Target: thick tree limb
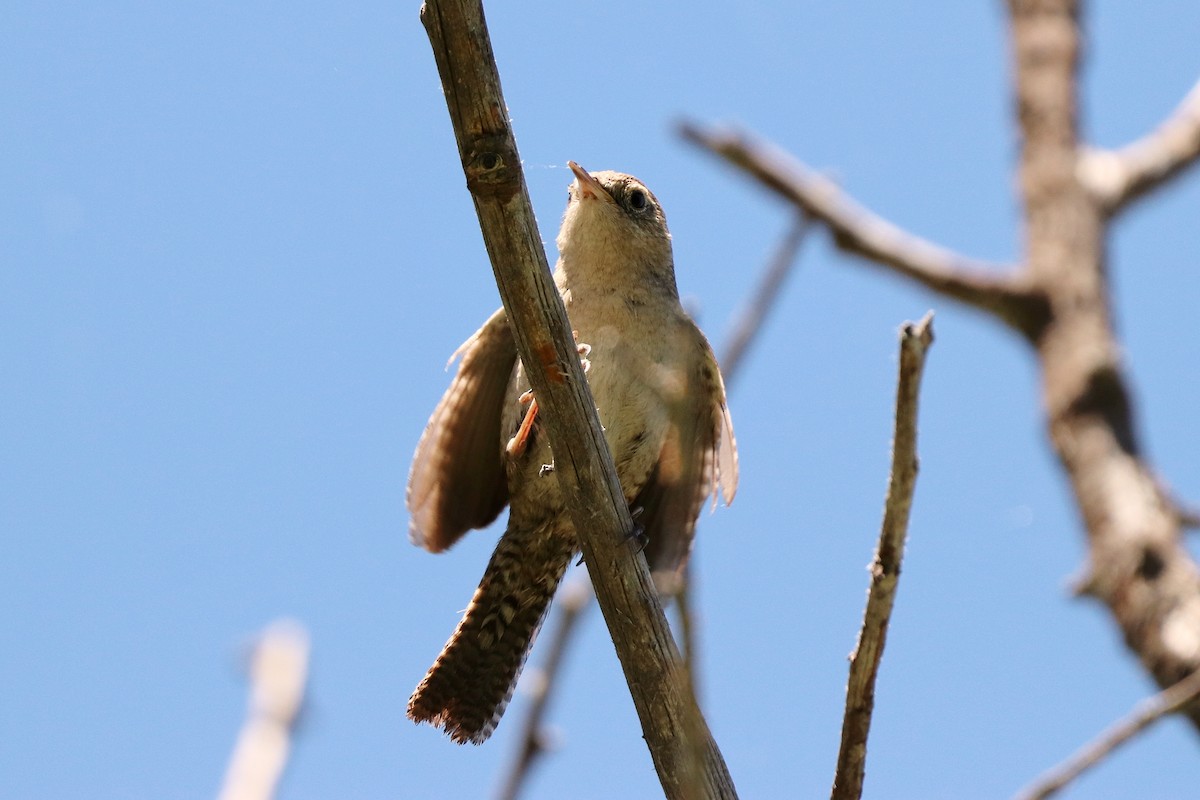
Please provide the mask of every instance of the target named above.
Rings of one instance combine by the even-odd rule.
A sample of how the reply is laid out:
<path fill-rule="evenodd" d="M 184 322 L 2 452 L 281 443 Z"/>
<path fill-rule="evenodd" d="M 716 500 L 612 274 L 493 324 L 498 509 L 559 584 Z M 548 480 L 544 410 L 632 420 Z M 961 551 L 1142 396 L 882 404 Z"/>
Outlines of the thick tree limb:
<path fill-rule="evenodd" d="M 917 416 L 920 383 L 926 354 L 933 341 L 931 311 L 917 324 L 907 323 L 901 328 L 899 376 L 896 396 L 892 462 L 882 527 L 871 571 L 871 583 L 859 638 L 851 656 L 840 748 L 831 796 L 832 800 L 858 800 L 862 795 L 868 734 L 874 706 L 875 686 L 897 589 L 918 469 L 917 443 Z"/>
<path fill-rule="evenodd" d="M 1033 339 L 1046 319 L 1044 304 L 1026 281 L 1024 273 L 1008 267 L 970 259 L 907 232 L 858 204 L 834 183 L 772 145 L 742 134 L 704 130 L 687 122 L 680 127 L 684 138 L 730 163 L 825 226 L 839 247 L 899 274 L 937 292 L 990 313 Z"/>
<path fill-rule="evenodd" d="M 248 669 L 251 688 L 247 717 L 228 767 L 219 800 L 269 800 L 274 797 L 290 751 L 291 734 L 303 704 L 308 668 L 309 642 L 307 632 L 295 622 L 284 620 L 270 624 L 255 644 Z"/>
<path fill-rule="evenodd" d="M 1117 150 L 1089 149 L 1082 152 L 1078 162 L 1079 178 L 1108 215 L 1115 214 L 1134 201 L 1158 188 L 1200 160 L 1200 81 L 1198 81 L 1173 113 L 1151 133 Z"/>
<path fill-rule="evenodd" d="M 1105 210 L 1078 180 L 1077 88 L 1081 40 L 1076 0 L 1010 0 L 1017 112 L 1022 136 L 1019 172 L 1027 235 L 1026 258 L 1032 281 L 1050 302 L 1050 318 L 1036 344 L 1051 442 L 1067 474 L 1088 534 L 1089 562 L 1084 591 L 1106 603 L 1123 633 L 1126 643 L 1161 687 L 1168 688 L 1200 668 L 1200 571 L 1181 543 L 1180 518 L 1170 497 L 1141 453 L 1134 424 L 1130 388 L 1121 363 L 1121 347 L 1113 330 L 1105 265 Z M 1185 709 L 1193 724 L 1200 728 L 1200 705 Z"/>
<path fill-rule="evenodd" d="M 633 525 L 580 363 L 563 305 L 553 284 L 531 207 L 479 0 L 427 0 L 420 11 L 438 66 L 463 165 L 499 290 L 552 444 L 558 480 L 566 498 L 600 605 L 614 642 L 661 783 L 668 798 L 681 798 L 694 776 L 700 775 L 705 797 L 731 798 L 736 796 L 728 770 L 688 688 L 678 654 L 644 560 L 627 544 Z M 703 764 L 693 763 L 696 752 L 704 753 Z"/>
<path fill-rule="evenodd" d="M 1200 671 L 1158 694 L 1141 702 L 1126 718 L 1121 720 L 1067 760 L 1042 776 L 1030 787 L 1018 795 L 1018 800 L 1044 800 L 1062 790 L 1088 770 L 1100 763 L 1119 747 L 1164 717 L 1177 712 L 1200 697 Z"/>

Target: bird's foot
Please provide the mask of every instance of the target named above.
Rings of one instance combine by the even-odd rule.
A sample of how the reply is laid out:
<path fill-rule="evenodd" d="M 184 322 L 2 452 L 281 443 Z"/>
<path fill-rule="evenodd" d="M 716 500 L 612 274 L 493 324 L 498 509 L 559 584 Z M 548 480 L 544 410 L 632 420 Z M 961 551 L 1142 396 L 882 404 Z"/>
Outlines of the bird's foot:
<path fill-rule="evenodd" d="M 538 406 L 531 390 L 527 390 L 519 397 L 519 402 L 528 407 L 516 434 L 506 443 L 505 450 L 510 457 L 517 458 L 524 454 L 537 417 Z"/>
<path fill-rule="evenodd" d="M 635 546 L 635 552 L 639 553 L 643 551 L 650 541 L 644 527 L 640 521 L 640 517 L 644 514 L 644 509 L 640 506 L 635 506 L 630 509 L 630 513 L 633 524 L 631 529 L 625 540 Z"/>
<path fill-rule="evenodd" d="M 576 350 L 580 357 L 580 361 L 582 369 L 585 375 L 589 372 L 591 363 L 588 357 L 591 354 L 592 348 L 589 344 L 578 342 L 579 334 L 577 330 L 573 330 L 572 335 L 576 343 Z"/>

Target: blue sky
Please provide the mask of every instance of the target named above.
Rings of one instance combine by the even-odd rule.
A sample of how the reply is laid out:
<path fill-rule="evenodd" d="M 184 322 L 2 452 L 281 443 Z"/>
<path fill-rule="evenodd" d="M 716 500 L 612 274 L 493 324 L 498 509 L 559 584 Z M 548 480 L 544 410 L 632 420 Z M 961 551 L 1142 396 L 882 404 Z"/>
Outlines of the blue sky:
<path fill-rule="evenodd" d="M 483 797 L 494 789 L 512 757 L 525 704 L 520 695 L 487 745 L 464 749 L 404 719 L 404 704 L 468 602 L 497 532 L 475 533 L 448 555 L 432 556 L 409 545 L 402 491 L 413 446 L 448 380 L 444 360 L 498 304 L 416 3 L 13 3 L 0 12 L 7 66 L 0 80 L 0 618 L 0 797 L 203 798 L 215 793 L 245 708 L 237 655 L 250 634 L 283 614 L 307 624 L 314 646 L 310 702 L 282 795 L 288 798 Z M 1151 689 L 1100 607 L 1069 598 L 1066 585 L 1085 557 L 1078 521 L 1042 432 L 1035 366 L 1027 351 L 991 322 L 842 257 L 815 235 L 730 395 L 743 466 L 737 502 L 702 520 L 695 557 L 706 713 L 743 797 L 819 796 L 827 792 L 836 753 L 846 662 L 857 629 L 886 480 L 898 324 L 934 308 L 938 338 L 927 368 L 921 416 L 921 468 L 905 571 L 882 672 L 867 775 L 868 797 L 923 798 L 1006 797 L 1124 713 Z M 846 6 L 812 2 L 695 3 L 670 8 L 630 2 L 491 4 L 489 22 L 534 205 L 550 248 L 570 177 L 565 161 L 638 174 L 664 203 L 674 236 L 680 287 L 719 351 L 734 314 L 790 220 L 786 209 L 674 136 L 677 119 L 740 124 L 771 137 L 898 224 L 976 257 L 1005 261 L 1020 256 L 1006 34 L 1000 2 L 898 4 L 875 1 Z M 1200 183 L 1194 175 L 1127 214 L 1112 230 L 1111 274 L 1146 450 L 1179 495 L 1200 501 L 1200 427 L 1195 424 Z M 1191 2 L 1091 3 L 1082 118 L 1091 141 L 1117 146 L 1157 123 L 1200 75 L 1200 7 Z M 603 624 L 594 613 L 571 655 L 552 714 L 561 746 L 538 770 L 528 798 L 656 797 L 657 784 Z M 1194 730 L 1168 720 L 1080 783 L 1070 798 L 1193 797 L 1200 772 Z"/>

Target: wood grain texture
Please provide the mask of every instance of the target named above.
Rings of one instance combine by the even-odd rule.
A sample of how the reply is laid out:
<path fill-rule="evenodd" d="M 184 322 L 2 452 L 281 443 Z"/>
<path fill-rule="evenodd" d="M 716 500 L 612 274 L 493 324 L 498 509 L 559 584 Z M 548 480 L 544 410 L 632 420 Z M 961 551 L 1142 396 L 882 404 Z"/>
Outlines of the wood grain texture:
<path fill-rule="evenodd" d="M 553 449 L 556 473 L 566 496 L 597 596 L 625 674 L 660 781 L 668 798 L 699 797 L 731 798 L 736 796 L 728 770 L 687 686 L 676 648 L 644 560 L 627 543 L 633 525 L 578 357 L 560 297 L 552 281 L 532 211 L 480 3 L 467 0 L 427 0 L 421 12 L 441 76 L 465 174 L 504 305 L 523 363 L 544 365 L 528 372 Z"/>

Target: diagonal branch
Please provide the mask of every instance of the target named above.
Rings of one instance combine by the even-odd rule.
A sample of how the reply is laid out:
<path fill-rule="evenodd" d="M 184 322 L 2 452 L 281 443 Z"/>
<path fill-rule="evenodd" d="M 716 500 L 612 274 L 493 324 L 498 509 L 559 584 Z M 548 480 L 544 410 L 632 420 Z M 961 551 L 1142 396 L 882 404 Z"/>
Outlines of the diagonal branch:
<path fill-rule="evenodd" d="M 1018 800 L 1044 800 L 1060 791 L 1086 771 L 1097 765 L 1119 747 L 1164 717 L 1177 712 L 1200 698 L 1200 671 L 1192 674 L 1173 686 L 1143 701 L 1125 718 L 1121 720 L 1067 760 L 1038 779 L 1035 784 L 1018 795 Z"/>
<path fill-rule="evenodd" d="M 1087 149 L 1082 151 L 1077 166 L 1080 180 L 1108 215 L 1116 214 L 1134 201 L 1158 188 L 1200 160 L 1200 81 L 1198 81 L 1171 115 L 1153 131 L 1141 138 L 1117 150 Z"/>
<path fill-rule="evenodd" d="M 874 561 L 871 566 L 871 583 L 859 638 L 851 657 L 840 748 L 831 796 L 832 800 L 857 800 L 862 796 L 867 740 L 874 706 L 875 686 L 897 589 L 918 469 L 917 442 L 917 414 L 920 383 L 926 354 L 933 341 L 932 316 L 931 311 L 918 324 L 906 323 L 901 330 L 899 375 L 896 398 L 892 461 L 883 522 Z"/>
<path fill-rule="evenodd" d="M 680 129 L 683 138 L 722 158 L 829 228 L 836 245 L 946 296 L 992 314 L 1033 340 L 1039 333 L 1047 312 L 1044 304 L 1028 282 L 1023 271 L 968 258 L 909 233 L 858 204 L 831 181 L 774 146 L 735 132 L 707 131 L 685 122 Z"/>
<path fill-rule="evenodd" d="M 688 687 L 679 655 L 644 560 L 628 546 L 633 524 L 582 368 L 561 299 L 552 280 L 530 202 L 480 0 L 427 0 L 420 11 L 439 71 L 464 170 L 501 297 L 552 445 L 558 479 L 640 720 L 645 739 L 667 798 L 682 798 L 697 775 L 707 798 L 736 798 L 729 772 Z"/>
<path fill-rule="evenodd" d="M 803 243 L 811 227 L 811 218 L 805 214 L 800 214 L 790 228 L 774 254 L 752 295 L 734 321 L 720 360 L 723 376 L 727 386 L 733 383 L 743 362 L 743 356 L 763 325 L 780 292 L 784 281 L 790 273 Z"/>

